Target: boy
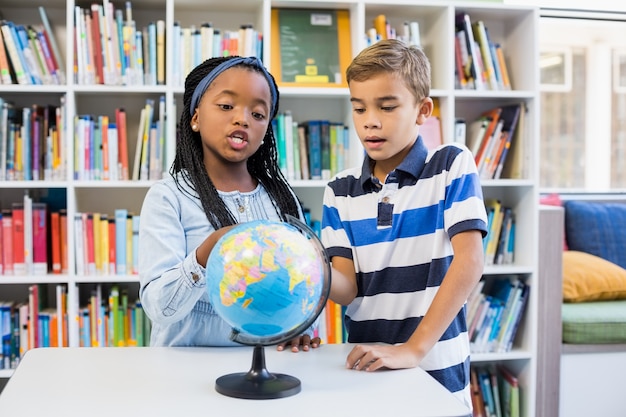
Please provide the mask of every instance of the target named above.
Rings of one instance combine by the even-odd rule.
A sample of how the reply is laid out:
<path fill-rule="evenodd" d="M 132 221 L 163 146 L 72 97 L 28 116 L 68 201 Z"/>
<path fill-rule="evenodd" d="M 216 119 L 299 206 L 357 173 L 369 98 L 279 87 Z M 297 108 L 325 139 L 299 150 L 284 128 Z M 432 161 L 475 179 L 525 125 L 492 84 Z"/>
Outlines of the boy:
<path fill-rule="evenodd" d="M 419 128 L 432 113 L 433 102 L 430 96 L 430 63 L 421 50 L 396 40 L 383 40 L 365 49 L 348 66 L 347 73 L 355 129 L 367 153 L 362 167 L 349 169 L 337 175 L 325 188 L 322 227 L 322 240 L 330 256 L 333 268 L 331 299 L 348 307 L 345 318 L 349 343 L 368 343 L 355 346 L 347 358 L 346 367 L 370 371 L 385 367 L 394 369 L 421 366 L 471 408 L 469 385 L 469 348 L 464 305 L 471 291 L 480 279 L 483 268 L 482 238 L 487 233 L 486 212 L 473 155 L 466 147 L 454 144 L 442 146 L 429 152 L 418 134 Z"/>

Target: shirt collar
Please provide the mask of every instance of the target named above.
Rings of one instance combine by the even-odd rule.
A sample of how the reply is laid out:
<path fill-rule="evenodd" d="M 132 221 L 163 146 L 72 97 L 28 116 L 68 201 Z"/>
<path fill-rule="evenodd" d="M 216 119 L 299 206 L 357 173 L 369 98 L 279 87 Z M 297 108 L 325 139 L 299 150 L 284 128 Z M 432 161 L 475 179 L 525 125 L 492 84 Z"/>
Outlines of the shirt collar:
<path fill-rule="evenodd" d="M 396 171 L 401 171 L 417 180 L 421 174 L 425 164 L 428 151 L 420 135 L 411 148 L 411 149 L 402 162 L 396 167 Z M 362 169 L 360 181 L 364 190 L 375 190 L 376 188 L 372 178 L 373 173 L 372 169 L 374 162 L 366 153 L 362 166 Z"/>

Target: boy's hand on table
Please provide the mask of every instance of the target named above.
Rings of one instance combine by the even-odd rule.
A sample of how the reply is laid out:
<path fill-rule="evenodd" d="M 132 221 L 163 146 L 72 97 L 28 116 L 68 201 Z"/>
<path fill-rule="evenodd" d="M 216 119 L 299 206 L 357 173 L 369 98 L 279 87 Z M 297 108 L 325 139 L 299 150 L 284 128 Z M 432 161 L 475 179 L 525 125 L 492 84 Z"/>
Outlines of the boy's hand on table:
<path fill-rule="evenodd" d="M 393 369 L 413 368 L 419 365 L 419 359 L 415 353 L 411 350 L 407 344 L 399 345 L 376 345 L 356 345 L 348 355 L 345 368 L 366 371 L 374 371 L 382 368 Z"/>

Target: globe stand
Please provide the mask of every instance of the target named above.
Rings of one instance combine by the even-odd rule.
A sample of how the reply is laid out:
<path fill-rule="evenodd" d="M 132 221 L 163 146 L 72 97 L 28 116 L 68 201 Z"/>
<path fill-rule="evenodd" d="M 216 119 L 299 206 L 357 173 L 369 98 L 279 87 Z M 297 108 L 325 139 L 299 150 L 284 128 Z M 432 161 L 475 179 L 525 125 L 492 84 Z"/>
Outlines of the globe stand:
<path fill-rule="evenodd" d="M 251 369 L 246 373 L 235 373 L 222 376 L 217 379 L 215 388 L 217 392 L 230 397 L 249 399 L 271 399 L 282 398 L 294 395 L 301 391 L 301 384 L 299 379 L 285 374 L 271 373 L 266 369 L 264 349 L 263 345 L 256 345 L 254 348 Z"/>

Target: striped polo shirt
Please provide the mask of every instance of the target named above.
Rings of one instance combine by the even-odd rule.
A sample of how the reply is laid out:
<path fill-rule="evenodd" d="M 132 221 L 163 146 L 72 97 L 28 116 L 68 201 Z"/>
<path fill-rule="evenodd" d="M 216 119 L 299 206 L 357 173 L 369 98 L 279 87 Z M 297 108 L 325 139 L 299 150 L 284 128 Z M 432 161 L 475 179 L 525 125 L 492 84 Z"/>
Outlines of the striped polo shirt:
<path fill-rule="evenodd" d="M 455 234 L 470 230 L 480 230 L 484 236 L 487 231 L 487 219 L 480 183 L 473 156 L 467 148 L 458 144 L 443 145 L 429 152 L 419 136 L 406 158 L 381 184 L 372 174 L 371 160 L 367 155 L 361 168 L 356 167 L 337 174 L 328 184 L 324 193 L 322 229 L 322 240 L 331 258 L 336 256 L 352 259 L 355 267 L 358 289 L 357 297 L 347 308 L 345 318 L 349 342 L 358 343 L 376 342 L 393 344 L 406 342 L 413 333 L 428 309 L 451 263 L 453 252 L 450 240 Z M 439 341 L 419 365 L 471 407 L 469 392 L 469 346 L 464 307 L 459 312 Z"/>

